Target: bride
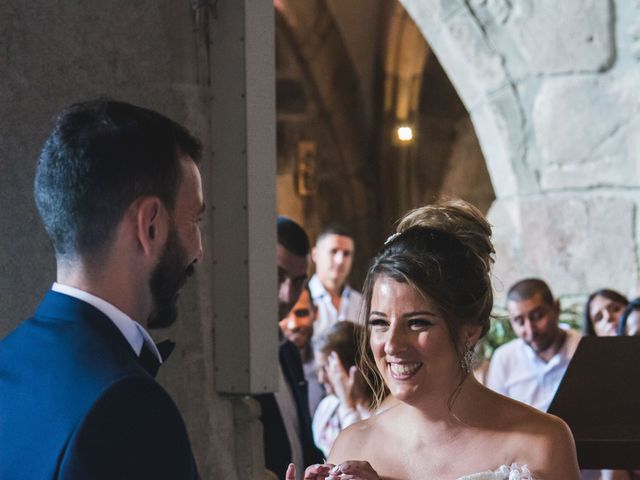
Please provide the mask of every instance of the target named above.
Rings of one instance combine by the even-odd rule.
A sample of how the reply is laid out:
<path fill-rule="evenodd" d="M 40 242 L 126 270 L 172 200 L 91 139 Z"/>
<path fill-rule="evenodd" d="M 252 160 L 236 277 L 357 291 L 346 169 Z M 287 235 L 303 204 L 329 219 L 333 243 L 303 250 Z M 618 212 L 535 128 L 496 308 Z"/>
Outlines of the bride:
<path fill-rule="evenodd" d="M 490 277 L 493 249 L 490 239 L 491 228 L 480 212 L 468 203 L 459 200 L 424 207 L 407 213 L 370 266 L 364 288 L 367 327 L 362 340 L 362 369 L 381 399 L 387 391 L 397 400 L 394 406 L 344 430 L 337 439 L 326 464 L 309 466 L 305 471 L 304 480 L 336 479 L 389 480 L 522 480 L 528 479 L 569 480 L 580 478 L 572 436 L 564 421 L 493 392 L 476 381 L 471 371 L 472 352 L 477 342 L 488 331 L 493 300 Z"/>

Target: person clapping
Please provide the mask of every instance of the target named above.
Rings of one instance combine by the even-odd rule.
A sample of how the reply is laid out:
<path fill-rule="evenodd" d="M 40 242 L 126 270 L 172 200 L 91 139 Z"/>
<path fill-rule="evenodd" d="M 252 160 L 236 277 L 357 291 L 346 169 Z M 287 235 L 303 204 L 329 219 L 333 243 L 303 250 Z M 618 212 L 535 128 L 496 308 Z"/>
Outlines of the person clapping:
<path fill-rule="evenodd" d="M 341 430 L 358 421 L 368 418 L 371 414 L 371 408 L 373 401 L 373 393 L 356 366 L 356 357 L 358 337 L 362 327 L 349 321 L 340 321 L 330 327 L 312 341 L 316 363 L 318 367 L 318 379 L 324 385 L 328 395 L 320 403 L 313 418 L 312 429 L 316 445 L 327 457 L 334 442 Z"/>

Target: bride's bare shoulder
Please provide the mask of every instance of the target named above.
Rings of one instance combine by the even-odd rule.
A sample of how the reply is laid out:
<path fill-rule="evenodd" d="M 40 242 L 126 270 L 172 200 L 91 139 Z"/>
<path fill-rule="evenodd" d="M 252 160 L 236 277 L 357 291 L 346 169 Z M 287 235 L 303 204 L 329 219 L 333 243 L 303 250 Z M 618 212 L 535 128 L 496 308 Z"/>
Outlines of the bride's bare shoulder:
<path fill-rule="evenodd" d="M 557 417 L 540 411 L 530 406 L 498 394 L 491 391 L 492 396 L 491 401 L 495 421 L 498 426 L 502 426 L 509 431 L 521 432 L 527 436 L 541 437 L 559 435 L 569 431 L 565 423 Z"/>
<path fill-rule="evenodd" d="M 496 399 L 496 409 L 500 410 L 498 423 L 502 430 L 509 433 L 510 440 L 509 444 L 513 446 L 515 456 L 521 462 L 526 462 L 531 466 L 535 466 L 537 477 L 548 479 L 563 478 L 569 479 L 578 478 L 578 468 L 574 441 L 570 430 L 564 421 L 555 416 L 541 412 L 529 406 L 499 395 Z"/>
<path fill-rule="evenodd" d="M 366 460 L 372 456 L 381 445 L 386 445 L 387 443 L 381 440 L 389 433 L 389 427 L 392 423 L 393 412 L 390 410 L 374 415 L 363 421 L 358 422 L 341 431 L 331 451 L 328 459 L 329 463 L 338 463 L 348 460 Z"/>

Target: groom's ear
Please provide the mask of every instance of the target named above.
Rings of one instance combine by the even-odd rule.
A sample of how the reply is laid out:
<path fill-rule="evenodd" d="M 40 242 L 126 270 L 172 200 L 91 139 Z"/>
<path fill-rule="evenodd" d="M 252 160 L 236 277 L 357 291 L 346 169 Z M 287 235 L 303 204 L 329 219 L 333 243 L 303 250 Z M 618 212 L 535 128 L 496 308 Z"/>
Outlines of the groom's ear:
<path fill-rule="evenodd" d="M 132 211 L 132 220 L 134 224 L 135 236 L 138 247 L 147 257 L 154 258 L 163 250 L 168 232 L 167 221 L 167 212 L 161 200 L 155 196 L 146 196 L 138 199 L 130 208 Z"/>

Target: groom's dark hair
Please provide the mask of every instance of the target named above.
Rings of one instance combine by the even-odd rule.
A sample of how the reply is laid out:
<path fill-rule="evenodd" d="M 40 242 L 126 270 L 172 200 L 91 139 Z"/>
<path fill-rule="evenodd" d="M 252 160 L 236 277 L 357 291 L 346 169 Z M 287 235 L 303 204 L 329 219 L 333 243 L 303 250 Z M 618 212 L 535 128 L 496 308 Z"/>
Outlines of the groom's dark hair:
<path fill-rule="evenodd" d="M 179 124 L 156 112 L 129 104 L 102 98 L 72 105 L 57 116 L 53 130 L 45 142 L 37 163 L 34 188 L 36 206 L 58 258 L 90 257 L 100 255 L 110 246 L 116 227 L 127 209 L 136 198 L 147 195 L 158 196 L 169 211 L 173 209 L 178 188 L 181 180 L 179 158 L 180 154 L 187 154 L 198 163 L 201 151 L 200 142 Z"/>

